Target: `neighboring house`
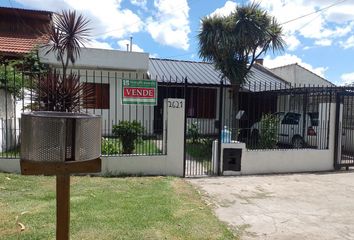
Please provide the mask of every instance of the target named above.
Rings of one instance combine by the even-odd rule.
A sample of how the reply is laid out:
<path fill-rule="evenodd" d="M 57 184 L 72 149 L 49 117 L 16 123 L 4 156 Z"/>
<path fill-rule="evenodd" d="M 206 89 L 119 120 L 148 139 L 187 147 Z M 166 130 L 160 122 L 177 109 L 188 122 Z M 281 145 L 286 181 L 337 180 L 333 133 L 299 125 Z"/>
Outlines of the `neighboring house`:
<path fill-rule="evenodd" d="M 5 59 L 17 59 L 21 58 L 26 54 L 31 52 L 38 45 L 48 42 L 48 38 L 44 33 L 46 28 L 48 27 L 52 20 L 52 12 L 24 9 L 0 7 L 0 58 Z"/>
<path fill-rule="evenodd" d="M 43 33 L 45 29 L 50 23 L 52 18 L 52 12 L 13 8 L 0 7 L 0 65 L 3 61 L 20 59 L 25 55 L 31 52 L 35 47 L 48 41 L 48 37 Z M 19 126 L 17 120 L 22 110 L 19 108 L 15 110 L 16 106 L 14 97 L 0 86 L 0 152 L 13 148 L 17 141 L 18 135 L 17 129 Z"/>
<path fill-rule="evenodd" d="M 334 84 L 322 77 L 307 69 L 296 63 L 292 64 L 291 64 L 278 67 L 269 69 L 272 72 L 292 84 L 292 86 L 321 86 L 319 87 L 335 86 L 335 84 Z"/>
<path fill-rule="evenodd" d="M 296 88 L 307 87 L 320 87 L 318 88 L 327 87 L 335 87 L 335 84 L 334 84 L 322 77 L 307 69 L 296 63 L 291 64 L 269 69 L 271 72 L 279 76 L 291 84 L 291 86 Z M 299 112 L 303 111 L 303 104 L 293 104 L 294 102 L 298 103 L 303 101 L 300 101 L 300 96 L 296 97 L 297 96 L 287 96 L 282 98 L 281 102 L 287 104 L 279 105 L 278 107 L 279 111 L 285 111 L 284 106 L 290 106 L 293 108 L 289 111 Z M 309 97 L 306 108 L 313 108 L 317 103 L 316 98 Z"/>

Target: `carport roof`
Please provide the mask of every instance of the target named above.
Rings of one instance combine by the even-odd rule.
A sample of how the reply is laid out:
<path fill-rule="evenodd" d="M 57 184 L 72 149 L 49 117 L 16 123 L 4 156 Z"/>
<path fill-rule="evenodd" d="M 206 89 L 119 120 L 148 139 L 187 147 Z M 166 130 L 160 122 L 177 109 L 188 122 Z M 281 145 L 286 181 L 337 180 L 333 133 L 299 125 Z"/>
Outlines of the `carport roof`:
<path fill-rule="evenodd" d="M 199 85 L 214 86 L 220 85 L 221 73 L 214 68 L 213 64 L 205 62 L 198 62 L 167 59 L 149 58 L 149 64 L 148 71 L 150 78 L 155 78 L 158 82 L 165 83 L 171 81 L 175 83 L 183 83 L 186 76 L 189 84 Z M 251 73 L 246 83 L 242 87 L 243 90 L 256 92 L 279 88 L 289 84 L 289 83 L 273 73 L 261 65 L 255 63 L 251 69 Z M 225 85 L 230 86 L 230 82 L 227 78 Z"/>

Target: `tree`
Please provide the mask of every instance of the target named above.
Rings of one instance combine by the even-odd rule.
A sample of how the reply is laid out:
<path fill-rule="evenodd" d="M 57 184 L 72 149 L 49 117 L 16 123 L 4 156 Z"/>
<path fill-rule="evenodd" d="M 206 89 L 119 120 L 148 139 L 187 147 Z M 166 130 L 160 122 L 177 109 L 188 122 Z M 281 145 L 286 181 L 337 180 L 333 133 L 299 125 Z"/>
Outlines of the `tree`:
<path fill-rule="evenodd" d="M 6 59 L 0 59 L 0 89 L 4 89 L 16 99 L 22 99 L 24 96 L 24 89 L 31 89 L 31 78 L 36 74 L 45 70 L 45 67 L 40 63 L 38 55 L 37 49 L 33 49 L 30 53 L 24 55 L 22 58 L 10 60 L 5 58 Z"/>
<path fill-rule="evenodd" d="M 60 61 L 62 68 L 62 72 L 56 71 L 56 70 L 49 72 L 47 76 L 39 76 L 36 92 L 36 99 L 39 104 L 38 109 L 41 110 L 54 111 L 75 112 L 80 111 L 81 104 L 85 103 L 85 107 L 94 103 L 93 89 L 88 87 L 79 80 L 80 76 L 72 73 L 67 74 L 67 70 L 69 63 L 74 64 L 78 56 L 79 58 L 81 49 L 89 40 L 89 33 L 90 29 L 88 27 L 89 21 L 75 11 L 68 11 L 64 11 L 59 15 L 54 15 L 53 22 L 48 29 L 47 33 L 49 36 L 49 43 L 43 47 L 47 49 L 46 54 L 54 53 L 58 61 Z"/>
<path fill-rule="evenodd" d="M 235 118 L 238 108 L 238 104 L 239 92 L 241 85 L 245 83 L 250 74 L 250 71 L 256 59 L 270 50 L 274 52 L 279 50 L 283 50 L 285 43 L 282 37 L 282 28 L 277 22 L 275 18 L 270 16 L 266 11 L 260 8 L 259 3 L 253 3 L 243 6 L 238 6 L 235 11 L 228 16 L 210 16 L 202 18 L 202 24 L 201 29 L 198 35 L 199 45 L 199 55 L 205 61 L 212 62 L 217 70 L 221 72 L 222 80 L 229 79 L 232 85 L 233 98 L 232 119 L 232 126 L 233 130 L 237 129 L 237 122 Z M 234 138 L 237 131 L 233 131 Z"/>

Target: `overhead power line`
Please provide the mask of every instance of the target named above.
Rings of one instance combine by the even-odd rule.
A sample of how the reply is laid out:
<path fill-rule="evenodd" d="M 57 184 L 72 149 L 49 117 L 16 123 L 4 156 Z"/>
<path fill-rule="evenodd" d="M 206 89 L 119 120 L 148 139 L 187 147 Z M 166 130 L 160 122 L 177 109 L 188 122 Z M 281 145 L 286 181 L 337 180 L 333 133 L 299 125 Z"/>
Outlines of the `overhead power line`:
<path fill-rule="evenodd" d="M 329 9 L 346 1 L 348 0 L 341 0 L 334 3 L 323 8 L 317 10 L 313 12 L 303 15 L 297 17 L 289 20 L 280 24 L 281 25 L 282 25 L 299 20 L 300 19 L 307 17 L 320 12 L 325 11 Z M 170 58 L 184 56 L 194 54 L 198 54 L 195 52 L 189 52 L 185 54 L 184 54 L 167 57 L 164 58 Z M 296 30 L 300 30 L 309 24 L 314 20 L 320 16 L 318 14 L 316 17 L 312 19 L 308 22 L 306 23 L 298 29 Z"/>
<path fill-rule="evenodd" d="M 300 16 L 289 20 L 282 23 L 280 25 L 288 24 L 289 23 L 303 18 L 309 16 L 323 11 L 333 7 L 342 3 L 348 0 L 341 0 L 339 1 L 338 1 L 326 7 L 322 8 L 310 13 L 303 15 Z"/>

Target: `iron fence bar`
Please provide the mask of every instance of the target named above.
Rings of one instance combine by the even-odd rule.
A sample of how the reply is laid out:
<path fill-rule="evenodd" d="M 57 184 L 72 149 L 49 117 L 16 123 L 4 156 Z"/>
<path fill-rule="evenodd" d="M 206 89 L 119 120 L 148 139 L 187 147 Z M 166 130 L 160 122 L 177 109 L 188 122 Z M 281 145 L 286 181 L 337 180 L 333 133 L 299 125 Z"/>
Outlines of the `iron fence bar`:
<path fill-rule="evenodd" d="M 185 106 L 185 110 L 184 115 L 185 113 L 184 120 L 184 135 L 183 152 L 183 177 L 187 176 L 186 175 L 186 145 L 187 137 L 186 139 L 187 123 L 187 110 L 188 102 L 187 95 L 188 79 L 189 78 L 185 77 L 184 86 L 184 94 Z"/>
<path fill-rule="evenodd" d="M 222 175 L 221 174 L 220 164 L 222 159 L 221 158 L 222 153 L 221 152 L 222 131 L 222 110 L 221 110 L 223 107 L 223 80 L 220 81 L 219 105 L 219 116 L 218 140 L 217 152 L 216 167 L 216 171 L 218 176 Z"/>
<path fill-rule="evenodd" d="M 340 125 L 339 121 L 340 117 L 340 113 L 341 97 L 339 93 L 337 93 L 336 96 L 336 106 L 335 125 L 335 133 L 334 152 L 334 167 L 336 170 L 340 169 L 339 158 L 339 137 L 339 129 Z"/>

